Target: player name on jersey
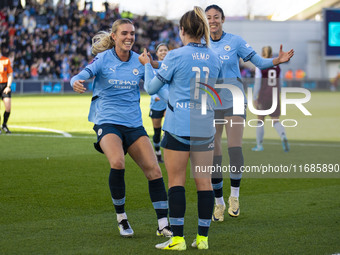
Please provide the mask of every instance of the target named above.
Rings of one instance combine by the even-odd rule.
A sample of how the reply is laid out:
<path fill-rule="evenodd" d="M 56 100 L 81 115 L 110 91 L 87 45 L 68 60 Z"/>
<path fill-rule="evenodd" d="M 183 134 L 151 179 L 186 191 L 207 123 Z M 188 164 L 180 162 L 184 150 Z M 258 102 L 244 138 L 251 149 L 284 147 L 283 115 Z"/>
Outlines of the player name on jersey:
<path fill-rule="evenodd" d="M 208 60 L 210 58 L 209 54 L 201 53 L 195 52 L 197 53 L 192 53 L 192 56 L 193 60 Z"/>

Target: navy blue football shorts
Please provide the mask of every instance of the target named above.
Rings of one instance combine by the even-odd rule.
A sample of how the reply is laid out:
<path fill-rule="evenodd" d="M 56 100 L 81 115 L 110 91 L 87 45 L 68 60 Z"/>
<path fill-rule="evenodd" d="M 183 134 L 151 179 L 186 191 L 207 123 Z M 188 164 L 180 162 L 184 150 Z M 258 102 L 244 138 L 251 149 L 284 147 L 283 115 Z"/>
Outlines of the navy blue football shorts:
<path fill-rule="evenodd" d="M 159 111 L 150 109 L 149 116 L 150 117 L 153 119 L 160 119 L 164 117 L 164 112 L 165 114 L 166 109 Z"/>
<path fill-rule="evenodd" d="M 166 149 L 178 151 L 209 151 L 214 150 L 214 137 L 207 138 L 191 137 L 183 137 L 177 136 L 166 131 L 165 130 L 164 135 L 164 136 L 161 142 L 161 146 Z"/>
<path fill-rule="evenodd" d="M 246 119 L 246 110 L 247 106 L 245 103 L 245 107 L 244 114 L 242 115 L 234 114 L 233 111 L 233 107 L 226 109 L 215 109 L 215 113 L 214 118 L 217 119 L 224 119 L 224 117 L 239 116 L 245 119 Z"/>
<path fill-rule="evenodd" d="M 110 124 L 105 124 L 97 125 L 95 124 L 93 128 L 97 135 L 97 141 L 94 145 L 95 149 L 100 152 L 103 153 L 103 152 L 100 146 L 100 140 L 107 134 L 116 134 L 122 141 L 123 148 L 124 152 L 124 154 L 126 154 L 128 149 L 139 137 L 144 136 L 148 136 L 148 135 L 143 126 L 135 127 L 137 128 L 131 127 L 127 127 L 122 125 Z"/>

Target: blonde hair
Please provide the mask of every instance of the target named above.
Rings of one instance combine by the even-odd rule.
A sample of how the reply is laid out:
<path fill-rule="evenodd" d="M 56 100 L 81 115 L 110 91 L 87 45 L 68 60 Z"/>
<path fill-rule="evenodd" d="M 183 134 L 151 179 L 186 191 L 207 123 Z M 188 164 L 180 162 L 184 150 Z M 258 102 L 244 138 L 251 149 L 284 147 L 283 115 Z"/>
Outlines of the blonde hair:
<path fill-rule="evenodd" d="M 101 31 L 96 34 L 92 39 L 92 54 L 95 55 L 106 50 L 111 49 L 115 46 L 115 43 L 111 35 L 116 33 L 118 29 L 119 26 L 123 24 L 129 24 L 133 25 L 133 23 L 128 19 L 117 19 L 113 24 L 110 32 L 105 31 Z"/>
<path fill-rule="evenodd" d="M 262 49 L 262 55 L 264 58 L 268 58 L 272 57 L 272 50 L 271 46 L 264 46 Z"/>
<path fill-rule="evenodd" d="M 208 47 L 210 43 L 210 33 L 209 24 L 206 16 L 205 13 L 202 8 L 195 6 L 193 11 L 189 11 L 182 16 L 179 23 L 180 24 L 180 28 L 182 28 L 185 33 L 194 38 L 199 39 L 204 38 L 207 44 Z"/>

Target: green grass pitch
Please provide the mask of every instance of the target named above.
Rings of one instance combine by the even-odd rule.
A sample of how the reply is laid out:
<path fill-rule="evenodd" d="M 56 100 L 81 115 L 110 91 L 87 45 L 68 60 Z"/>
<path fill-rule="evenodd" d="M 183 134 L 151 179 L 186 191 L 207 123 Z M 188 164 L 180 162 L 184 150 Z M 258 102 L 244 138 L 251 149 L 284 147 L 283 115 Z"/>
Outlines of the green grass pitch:
<path fill-rule="evenodd" d="M 126 156 L 126 209 L 136 237 L 125 239 L 120 237 L 108 186 L 109 165 L 104 155 L 98 153 L 92 148 L 96 137 L 87 118 L 91 95 L 70 95 L 26 96 L 13 96 L 12 113 L 8 124 L 12 131 L 12 135 L 0 134 L 0 254 L 153 254 L 168 253 L 154 249 L 154 245 L 167 240 L 155 235 L 157 225 L 156 216 L 149 198 L 147 182 L 141 171 L 130 158 Z M 198 253 L 212 254 L 340 254 L 340 184 L 339 173 L 330 176 L 309 174 L 302 176 L 292 174 L 252 176 L 245 174 L 241 184 L 240 198 L 241 214 L 237 219 L 226 215 L 224 223 L 212 223 L 209 234 L 209 250 Z M 298 127 L 286 129 L 292 151 L 284 153 L 275 130 L 266 123 L 264 151 L 257 153 L 250 150 L 255 144 L 255 128 L 245 127 L 243 152 L 246 166 L 265 164 L 281 165 L 339 164 L 340 146 L 340 107 L 339 93 L 313 92 L 311 101 L 305 105 L 313 116 L 305 116 L 294 106 L 288 107 L 288 115 L 281 118 L 298 120 Z M 186 188 L 187 207 L 184 228 L 188 249 L 182 254 L 195 254 L 199 252 L 189 246 L 197 234 L 197 198 L 194 182 L 188 173 Z M 152 136 L 151 120 L 148 116 L 149 96 L 142 94 L 141 103 L 146 130 Z M 229 195 L 229 181 L 226 177 L 224 188 L 225 201 Z M 224 164 L 228 164 L 226 143 L 224 138 Z M 54 130 L 70 133 L 73 137 L 65 137 Z M 35 130 L 27 127 L 54 129 L 49 131 Z M 167 177 L 165 167 L 161 165 L 166 183 Z M 248 113 L 248 120 L 256 117 Z"/>

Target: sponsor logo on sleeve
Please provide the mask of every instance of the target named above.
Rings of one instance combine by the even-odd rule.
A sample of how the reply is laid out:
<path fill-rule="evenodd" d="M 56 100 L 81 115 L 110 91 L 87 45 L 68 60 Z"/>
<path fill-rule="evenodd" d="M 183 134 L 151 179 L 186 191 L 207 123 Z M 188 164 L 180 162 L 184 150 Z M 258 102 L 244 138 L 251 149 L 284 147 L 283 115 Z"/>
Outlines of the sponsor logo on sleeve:
<path fill-rule="evenodd" d="M 169 66 L 166 66 L 163 62 L 161 65 L 161 68 L 167 71 L 168 67 Z"/>
<path fill-rule="evenodd" d="M 88 64 L 90 64 L 94 63 L 97 59 L 98 61 L 98 57 L 96 57 Z"/>

